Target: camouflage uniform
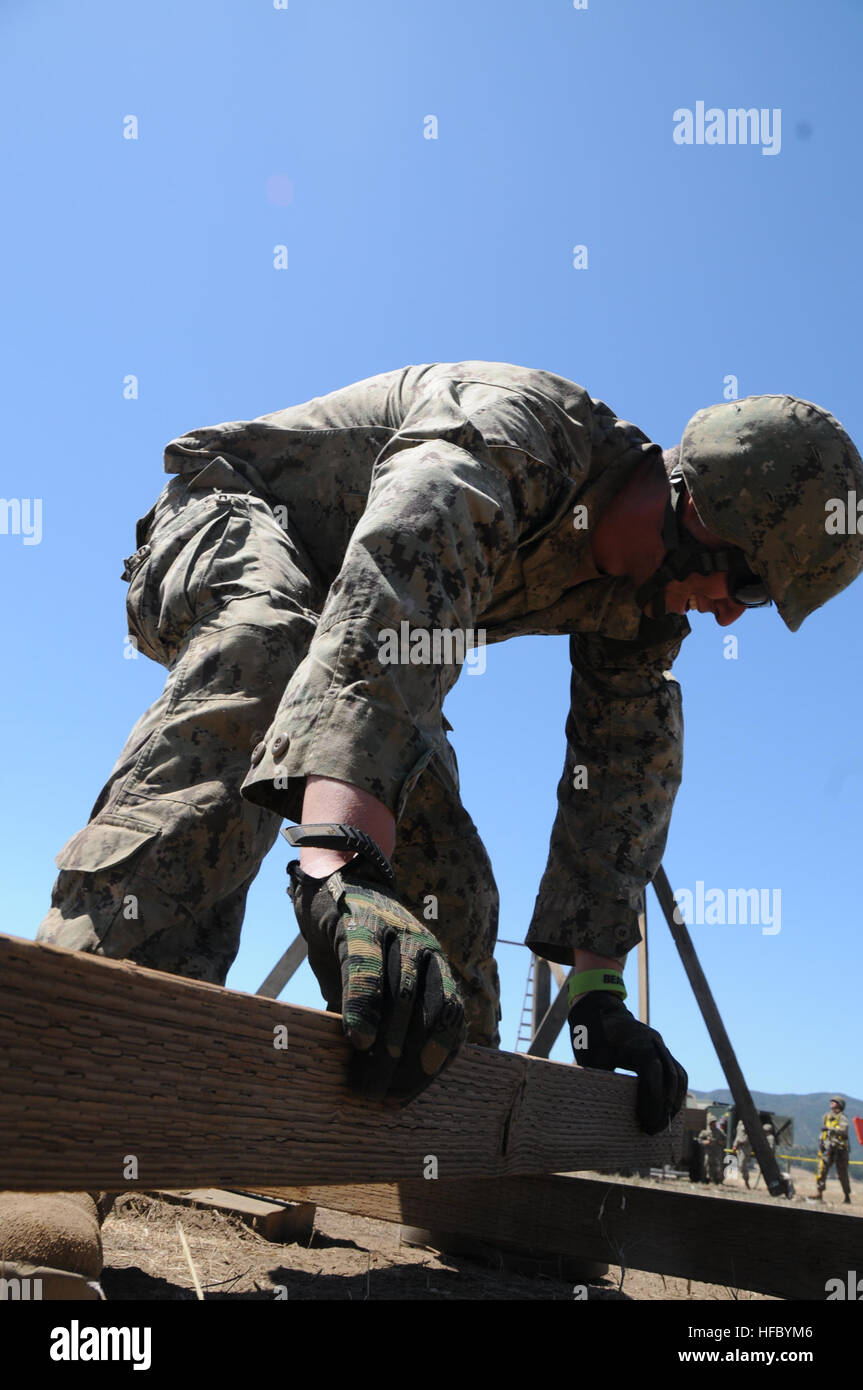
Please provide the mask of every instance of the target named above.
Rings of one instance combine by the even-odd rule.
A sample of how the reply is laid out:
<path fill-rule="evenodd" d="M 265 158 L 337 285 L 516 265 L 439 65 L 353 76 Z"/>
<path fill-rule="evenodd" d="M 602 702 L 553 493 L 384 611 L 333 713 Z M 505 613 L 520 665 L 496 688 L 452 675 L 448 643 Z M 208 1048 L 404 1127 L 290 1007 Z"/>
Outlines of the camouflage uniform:
<path fill-rule="evenodd" d="M 823 1117 L 819 1148 L 819 1160 L 816 1175 L 816 1185 L 818 1193 L 823 1193 L 831 1166 L 835 1164 L 837 1178 L 846 1197 L 850 1197 L 849 1160 L 849 1121 L 843 1113 L 835 1114 L 829 1110 Z"/>
<path fill-rule="evenodd" d="M 572 705 L 566 727 L 567 751 L 549 857 L 527 939 L 534 952 L 567 964 L 575 945 L 620 955 L 637 943 L 639 896 L 659 865 L 681 769 L 682 729 L 679 689 L 668 669 L 690 627 L 682 617 L 644 620 L 630 580 L 599 575 L 588 545 L 595 520 L 647 454 L 661 460 L 661 449 L 580 387 L 549 373 L 489 362 L 409 366 L 261 418 L 202 429 L 171 442 L 164 456 L 172 480 L 137 529 L 138 552 L 127 562 L 129 626 L 141 650 L 170 670 L 164 692 L 135 727 L 87 824 L 60 852 L 53 904 L 38 938 L 221 983 L 237 951 L 246 893 L 285 816 L 299 820 L 305 777 L 313 773 L 356 784 L 387 804 L 399 820 L 395 857 L 399 895 L 421 918 L 430 894 L 438 900 L 433 927 L 460 982 L 473 1041 L 497 1044 L 498 984 L 494 959 L 498 898 L 489 858 L 459 797 L 458 770 L 440 706 L 461 671 L 458 662 L 382 664 L 379 646 L 383 630 L 483 631 L 488 644 L 519 634 L 570 634 Z M 578 763 L 587 769 L 587 788 L 573 786 Z"/>
<path fill-rule="evenodd" d="M 720 1184 L 724 1181 L 724 1156 L 725 1142 L 723 1134 L 719 1131 L 718 1126 L 709 1125 L 698 1134 L 698 1142 L 701 1147 L 701 1181 Z"/>
<path fill-rule="evenodd" d="M 738 1159 L 738 1171 L 748 1189 L 749 1186 L 749 1166 L 753 1157 L 753 1151 L 743 1121 L 738 1121 L 736 1128 L 733 1147 Z"/>

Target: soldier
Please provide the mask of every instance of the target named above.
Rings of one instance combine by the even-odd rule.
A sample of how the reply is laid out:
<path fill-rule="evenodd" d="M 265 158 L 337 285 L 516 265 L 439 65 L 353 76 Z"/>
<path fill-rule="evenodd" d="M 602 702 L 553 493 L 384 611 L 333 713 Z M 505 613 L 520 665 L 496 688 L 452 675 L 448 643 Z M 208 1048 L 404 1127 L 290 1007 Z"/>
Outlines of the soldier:
<path fill-rule="evenodd" d="M 822 1201 L 830 1167 L 835 1164 L 836 1171 L 844 1196 L 844 1204 L 851 1204 L 849 1173 L 849 1123 L 844 1113 L 846 1101 L 841 1096 L 832 1096 L 829 1103 L 830 1108 L 823 1116 L 819 1147 L 819 1160 L 816 1175 L 816 1200 Z"/>
<path fill-rule="evenodd" d="M 742 1120 L 737 1123 L 733 1148 L 733 1152 L 737 1155 L 738 1165 L 738 1171 L 744 1182 L 745 1186 L 749 1189 L 749 1165 L 752 1159 L 753 1151 L 744 1125 Z"/>
<path fill-rule="evenodd" d="M 701 1150 L 702 1166 L 702 1181 L 717 1184 L 724 1182 L 724 1163 L 725 1139 L 718 1122 L 715 1118 L 710 1118 L 707 1126 L 699 1133 L 698 1140 Z"/>
<path fill-rule="evenodd" d="M 725 626 L 771 599 L 792 632 L 863 568 L 863 536 L 827 534 L 824 507 L 863 485 L 861 457 L 836 419 L 815 405 L 785 395 L 754 397 L 698 411 L 675 449 L 664 451 L 582 388 L 547 372 L 489 362 L 409 366 L 261 418 L 203 428 L 172 441 L 164 457 L 171 480 L 136 530 L 137 551 L 125 564 L 130 631 L 141 651 L 169 668 L 165 692 L 136 725 L 85 826 L 56 857 L 60 874 L 38 939 L 221 983 L 237 951 L 246 893 L 285 816 L 301 823 L 287 835 L 300 850 L 289 890 L 326 1003 L 339 1012 L 356 1057 L 355 1082 L 370 1095 L 408 1100 L 433 1080 L 466 1037 L 485 1046 L 498 1045 L 497 892 L 487 853 L 462 802 L 442 701 L 459 675 L 458 649 L 525 633 L 570 634 L 572 685 L 558 812 L 527 942 L 541 957 L 575 966 L 569 1020 L 583 1066 L 636 1071 L 638 1121 L 652 1134 L 666 1126 L 686 1096 L 686 1075 L 656 1034 L 624 1007 L 623 963 L 637 940 L 640 896 L 659 866 L 682 768 L 681 693 L 669 672 L 696 608 Z"/>

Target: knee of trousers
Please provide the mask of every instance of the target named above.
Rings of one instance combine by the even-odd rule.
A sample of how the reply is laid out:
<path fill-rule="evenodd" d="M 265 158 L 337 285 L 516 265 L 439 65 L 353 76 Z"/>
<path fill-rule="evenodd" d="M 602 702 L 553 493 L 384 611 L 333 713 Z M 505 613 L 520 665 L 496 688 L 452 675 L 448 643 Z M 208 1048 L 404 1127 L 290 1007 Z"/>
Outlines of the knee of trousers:
<path fill-rule="evenodd" d="M 237 952 L 247 890 L 278 832 L 279 818 L 242 801 L 236 790 L 205 813 L 193 802 L 168 797 L 108 808 L 71 839 L 57 857 L 59 872 L 52 895 L 52 907 L 40 927 L 37 939 L 76 950 L 90 951 L 220 983 Z"/>
<path fill-rule="evenodd" d="M 253 599 L 232 601 L 192 629 L 172 668 L 170 677 L 179 687 L 174 699 L 177 706 L 223 706 L 228 709 L 235 705 L 240 712 L 256 708 L 257 727 L 266 727 L 273 718 L 286 685 L 305 654 L 314 633 L 313 624 L 303 615 L 260 605 Z"/>
<path fill-rule="evenodd" d="M 110 804 L 134 794 L 151 799 L 192 800 L 206 818 L 217 815 L 216 803 L 234 798 L 233 819 L 255 819 L 255 810 L 240 798 L 239 790 L 248 771 L 250 755 L 272 720 L 282 690 L 299 661 L 308 638 L 306 627 L 281 624 L 268 627 L 235 623 L 225 629 L 207 629 L 194 635 L 172 671 L 163 696 L 145 719 L 144 742 L 131 750 L 134 759 L 124 783 L 111 789 Z"/>
<path fill-rule="evenodd" d="M 222 985 L 239 947 L 246 896 L 255 873 L 209 908 L 187 903 L 180 897 L 166 895 L 153 881 L 133 871 L 122 878 L 119 868 L 115 877 L 111 871 L 89 874 L 63 871 L 57 879 L 51 908 L 38 929 L 37 940 L 114 959 L 127 959 L 143 966 Z"/>

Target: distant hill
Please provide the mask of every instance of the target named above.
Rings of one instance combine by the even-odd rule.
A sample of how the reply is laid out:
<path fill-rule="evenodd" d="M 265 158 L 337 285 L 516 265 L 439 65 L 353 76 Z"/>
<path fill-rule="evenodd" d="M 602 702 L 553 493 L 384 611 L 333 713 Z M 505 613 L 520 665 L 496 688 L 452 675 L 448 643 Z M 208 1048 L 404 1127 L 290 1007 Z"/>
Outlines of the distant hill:
<path fill-rule="evenodd" d="M 829 1108 L 830 1092 L 805 1094 L 777 1094 L 753 1091 L 752 1095 L 756 1108 L 794 1117 L 794 1149 L 783 1148 L 781 1151 L 812 1155 L 817 1154 L 822 1116 Z M 863 1160 L 863 1147 L 857 1142 L 852 1121 L 854 1115 L 863 1116 L 863 1099 L 846 1096 L 845 1114 L 848 1118 L 851 1134 L 851 1158 Z M 727 1089 L 718 1089 L 711 1091 L 694 1091 L 700 1099 L 731 1103 L 731 1092 Z M 851 1172 L 857 1175 L 862 1170 L 852 1168 Z"/>

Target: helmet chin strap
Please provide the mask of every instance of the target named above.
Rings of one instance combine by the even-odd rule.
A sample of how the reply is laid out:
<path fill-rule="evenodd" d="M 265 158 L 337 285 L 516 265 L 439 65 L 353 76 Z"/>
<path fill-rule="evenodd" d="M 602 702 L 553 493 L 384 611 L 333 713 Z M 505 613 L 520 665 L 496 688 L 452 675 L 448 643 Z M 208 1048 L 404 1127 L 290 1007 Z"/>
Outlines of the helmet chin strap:
<path fill-rule="evenodd" d="M 669 476 L 670 492 L 662 527 L 662 539 L 667 551 L 662 564 L 636 592 L 636 601 L 643 610 L 652 602 L 651 616 L 658 618 L 666 615 L 665 589 L 669 583 L 682 581 L 695 572 L 706 577 L 718 572 L 729 573 L 738 558 L 734 549 L 711 550 L 689 534 L 683 525 L 682 516 L 688 494 L 682 475 L 674 472 Z"/>

